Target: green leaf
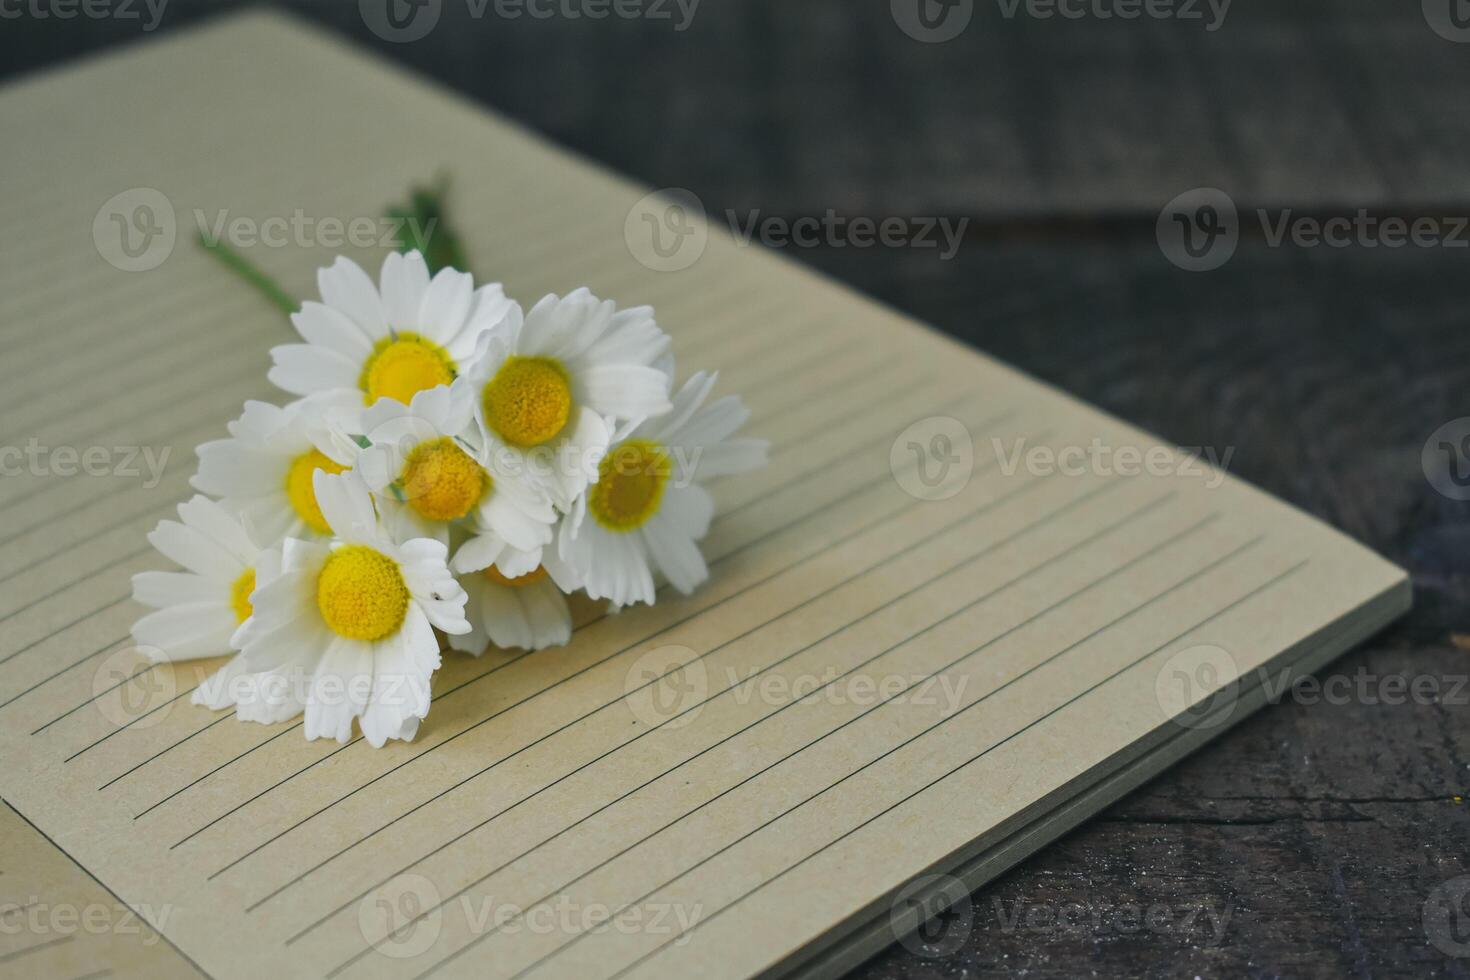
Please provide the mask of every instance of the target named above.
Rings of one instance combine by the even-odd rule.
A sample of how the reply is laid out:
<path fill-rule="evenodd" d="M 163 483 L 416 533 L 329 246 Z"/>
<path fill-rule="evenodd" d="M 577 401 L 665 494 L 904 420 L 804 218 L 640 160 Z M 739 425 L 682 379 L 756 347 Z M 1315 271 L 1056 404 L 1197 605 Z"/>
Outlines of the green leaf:
<path fill-rule="evenodd" d="M 467 271 L 467 262 L 460 239 L 448 219 L 446 203 L 448 188 L 448 178 L 441 176 L 430 186 L 412 187 L 407 203 L 390 207 L 387 216 L 399 223 L 398 236 L 401 243 L 400 251 L 407 252 L 417 250 L 423 254 L 432 274 L 446 267 Z"/>

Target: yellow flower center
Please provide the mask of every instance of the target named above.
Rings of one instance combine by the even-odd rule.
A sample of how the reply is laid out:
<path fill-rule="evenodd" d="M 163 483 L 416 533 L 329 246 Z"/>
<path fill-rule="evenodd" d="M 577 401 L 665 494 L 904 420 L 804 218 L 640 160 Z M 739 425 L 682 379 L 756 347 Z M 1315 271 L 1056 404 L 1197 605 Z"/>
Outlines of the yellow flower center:
<path fill-rule="evenodd" d="M 646 523 L 657 511 L 672 468 L 668 454 L 662 446 L 646 440 L 631 440 L 616 447 L 603 458 L 599 470 L 599 479 L 588 493 L 588 509 L 599 523 L 609 530 L 624 532 L 634 530 Z"/>
<path fill-rule="evenodd" d="M 315 448 L 294 459 L 288 471 L 286 481 L 286 491 L 289 501 L 299 517 L 313 530 L 322 534 L 331 534 L 331 529 L 324 517 L 315 497 L 313 482 L 314 473 L 319 470 L 332 474 L 342 473 L 344 468 Z"/>
<path fill-rule="evenodd" d="M 456 376 L 453 361 L 442 347 L 414 333 L 405 332 L 379 340 L 364 366 L 359 383 L 365 394 L 365 403 L 370 406 L 380 398 L 387 397 L 408 405 L 417 392 L 452 383 Z"/>
<path fill-rule="evenodd" d="M 327 560 L 317 581 L 317 604 L 325 622 L 337 634 L 351 639 L 373 641 L 385 638 L 400 628 L 406 616 L 410 594 L 396 562 L 372 548 L 360 544 L 338 548 Z"/>
<path fill-rule="evenodd" d="M 464 517 L 481 498 L 492 483 L 490 475 L 448 436 L 419 444 L 408 455 L 400 481 L 409 504 L 419 514 L 429 520 L 450 521 Z"/>
<path fill-rule="evenodd" d="M 242 623 L 253 614 L 253 606 L 250 600 L 256 585 L 256 570 L 252 567 L 245 570 L 232 585 L 231 589 L 230 604 L 236 616 L 237 624 Z"/>
<path fill-rule="evenodd" d="M 564 429 L 571 415 L 572 399 L 568 377 L 561 365 L 553 359 L 510 356 L 484 389 L 482 399 L 486 422 L 507 443 L 522 448 L 530 448 L 550 441 Z"/>
<path fill-rule="evenodd" d="M 539 566 L 532 571 L 518 577 L 510 578 L 502 573 L 493 565 L 486 568 L 483 573 L 486 578 L 499 585 L 511 587 L 524 587 L 538 582 L 547 577 L 547 571 L 544 566 Z"/>

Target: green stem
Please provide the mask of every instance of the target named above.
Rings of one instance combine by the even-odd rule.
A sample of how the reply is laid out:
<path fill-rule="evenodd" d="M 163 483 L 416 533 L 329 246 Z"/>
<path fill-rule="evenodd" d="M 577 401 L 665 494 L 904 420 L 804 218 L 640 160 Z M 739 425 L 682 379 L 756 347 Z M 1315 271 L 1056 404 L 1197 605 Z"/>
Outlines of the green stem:
<path fill-rule="evenodd" d="M 300 309 L 300 303 L 295 300 L 271 277 L 221 240 L 210 241 L 202 233 L 196 237 L 198 242 L 223 265 L 259 291 L 263 296 L 289 316 Z"/>

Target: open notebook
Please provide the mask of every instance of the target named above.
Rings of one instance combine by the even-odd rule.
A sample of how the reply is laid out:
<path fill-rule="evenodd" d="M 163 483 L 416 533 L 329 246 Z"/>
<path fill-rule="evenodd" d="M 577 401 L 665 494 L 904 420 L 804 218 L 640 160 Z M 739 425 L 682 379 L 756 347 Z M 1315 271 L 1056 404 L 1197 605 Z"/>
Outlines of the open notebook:
<path fill-rule="evenodd" d="M 29 80 L 0 93 L 7 200 L 0 289 L 6 347 L 1 444 L 50 452 L 39 475 L 12 459 L 0 491 L 0 795 L 124 903 L 169 914 L 155 923 L 179 951 L 212 976 L 447 977 L 719 977 L 840 972 L 917 922 L 947 872 L 976 887 L 1406 610 L 1406 576 L 1350 540 L 1239 482 L 1175 456 L 1133 474 L 1126 446 L 1145 452 L 1156 440 L 785 261 L 712 230 L 693 263 L 638 236 L 668 217 L 631 186 L 458 99 L 276 16 L 249 15 Z M 454 175 L 454 210 L 478 278 L 502 279 L 523 303 L 584 284 L 624 304 L 652 303 L 675 340 L 681 375 L 712 366 L 753 406 L 752 432 L 773 442 L 770 468 L 717 485 L 719 514 L 706 545 L 714 577 L 697 595 L 609 617 L 586 605 L 567 649 L 447 657 L 427 722 L 413 744 L 305 743 L 297 726 L 258 727 L 191 706 L 187 694 L 212 665 L 149 668 L 129 648 L 131 574 L 160 564 L 143 535 L 186 494 L 194 444 L 219 436 L 246 397 L 282 399 L 264 380 L 269 348 L 292 335 L 285 319 L 192 245 L 193 229 L 235 219 L 370 217 L 440 170 Z M 248 253 L 301 297 L 337 249 L 305 241 Z M 109 475 L 63 475 L 59 447 L 104 447 Z M 339 249 L 375 268 L 381 250 Z M 1072 452 L 1060 469 L 1033 448 Z"/>

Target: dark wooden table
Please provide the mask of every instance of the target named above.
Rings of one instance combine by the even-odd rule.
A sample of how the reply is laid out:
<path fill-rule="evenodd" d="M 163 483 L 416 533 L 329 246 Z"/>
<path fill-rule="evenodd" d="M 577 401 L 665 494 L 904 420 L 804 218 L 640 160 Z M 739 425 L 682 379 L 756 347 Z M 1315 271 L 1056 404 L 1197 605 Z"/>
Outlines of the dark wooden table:
<path fill-rule="evenodd" d="M 352 0 L 290 5 L 651 185 L 688 187 L 718 213 L 970 219 L 959 253 L 944 262 L 930 249 L 791 248 L 803 260 L 1127 419 L 1183 444 L 1233 449 L 1231 470 L 1358 537 L 1414 573 L 1414 614 L 1321 674 L 1326 693 L 1290 695 L 984 890 L 929 943 L 892 948 L 863 967 L 857 977 L 1076 976 L 1470 976 L 1470 900 L 1453 888 L 1470 869 L 1470 609 L 1470 506 L 1434 491 L 1421 468 L 1421 450 L 1432 431 L 1470 412 L 1470 235 L 1432 246 L 1272 244 L 1257 215 L 1424 217 L 1446 237 L 1470 211 L 1470 45 L 1437 35 L 1417 3 L 1239 0 L 1213 32 L 1201 20 L 1034 19 L 994 0 L 976 0 L 969 27 L 949 43 L 921 43 L 899 30 L 886 0 L 705 0 L 683 32 L 672 21 L 471 19 L 462 0 L 445 0 L 445 26 L 416 44 L 382 44 L 367 33 Z M 1224 189 L 1240 209 L 1240 248 L 1220 269 L 1192 273 L 1171 265 L 1154 237 L 1159 210 L 1178 193 L 1201 185 Z M 0 76 L 138 37 L 137 24 L 85 20 L 0 23 Z M 235 5 L 171 0 L 160 33 Z M 1398 677 L 1418 682 L 1418 696 L 1398 697 Z"/>

